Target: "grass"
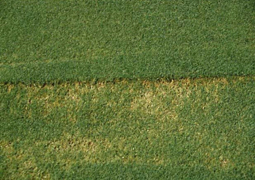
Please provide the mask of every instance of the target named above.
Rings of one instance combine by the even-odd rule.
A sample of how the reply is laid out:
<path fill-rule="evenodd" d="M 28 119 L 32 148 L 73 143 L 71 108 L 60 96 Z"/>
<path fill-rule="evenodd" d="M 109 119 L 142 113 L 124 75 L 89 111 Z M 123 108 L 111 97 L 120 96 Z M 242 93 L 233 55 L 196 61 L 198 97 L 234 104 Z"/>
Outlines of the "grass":
<path fill-rule="evenodd" d="M 192 1 L 184 0 L 172 1 L 160 0 L 52 0 L 0 0 L 0 159 L 0 179 L 232 179 L 255 179 L 255 69 L 255 2 L 238 0 L 221 1 L 217 0 Z"/>
<path fill-rule="evenodd" d="M 57 84 L 33 84 L 29 86 L 22 84 L 4 84 L 0 85 L 1 95 L 1 105 L 0 141 L 1 149 L 0 170 L 2 179 L 143 179 L 254 179 L 255 169 L 254 159 L 255 155 L 255 128 L 254 119 L 255 95 L 254 78 L 242 77 L 227 78 L 187 79 L 172 81 L 139 81 L 91 82 L 69 82 Z"/>
<path fill-rule="evenodd" d="M 254 26 L 255 20 L 254 1 L 233 0 L 227 1 L 189 1 L 185 0 L 171 1 L 145 0 L 141 1 L 103 0 L 98 1 L 86 0 L 69 1 L 59 0 L 47 0 L 43 1 L 33 0 L 9 0 L 0 2 L 1 9 L 0 16 L 0 82 L 25 83 L 59 81 L 81 81 L 94 79 L 105 80 L 112 80 L 116 78 L 138 79 L 139 78 L 150 79 L 165 78 L 174 79 L 178 78 L 219 77 L 237 75 L 255 75 L 255 35 Z"/>

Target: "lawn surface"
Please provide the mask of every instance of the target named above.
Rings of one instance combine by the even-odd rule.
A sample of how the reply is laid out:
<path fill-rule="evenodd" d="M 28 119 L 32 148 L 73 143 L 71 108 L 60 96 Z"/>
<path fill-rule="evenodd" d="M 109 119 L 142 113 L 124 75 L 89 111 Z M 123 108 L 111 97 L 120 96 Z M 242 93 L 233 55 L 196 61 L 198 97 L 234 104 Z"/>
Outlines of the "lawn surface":
<path fill-rule="evenodd" d="M 191 77 L 243 75 L 255 75 L 255 1 L 233 0 L 226 1 L 214 0 L 195 1 L 179 0 L 173 1 L 145 0 L 141 1 L 133 0 L 78 0 L 74 1 L 70 0 L 46 0 L 42 1 L 34 0 L 1 0 L 0 23 L 0 82 L 32 82 L 89 80 L 93 79 L 110 80 L 117 78 L 124 78 L 133 79 L 142 78 L 146 79 Z"/>
<path fill-rule="evenodd" d="M 251 0 L 192 0 L 74 0 L 0 0 L 0 179 L 222 179 L 255 179 L 255 21 L 255 2 Z"/>
<path fill-rule="evenodd" d="M 22 84 L 15 85 L 11 84 L 0 86 L 1 98 L 1 104 L 0 143 L 1 147 L 0 172 L 2 178 L 17 179 L 40 179 L 44 178 L 49 179 L 169 179 L 255 179 L 255 120 L 255 88 L 254 84 L 255 78 L 213 78 L 205 79 L 151 82 L 147 81 L 124 81 L 92 84 L 87 82 L 38 85 L 26 86 Z"/>

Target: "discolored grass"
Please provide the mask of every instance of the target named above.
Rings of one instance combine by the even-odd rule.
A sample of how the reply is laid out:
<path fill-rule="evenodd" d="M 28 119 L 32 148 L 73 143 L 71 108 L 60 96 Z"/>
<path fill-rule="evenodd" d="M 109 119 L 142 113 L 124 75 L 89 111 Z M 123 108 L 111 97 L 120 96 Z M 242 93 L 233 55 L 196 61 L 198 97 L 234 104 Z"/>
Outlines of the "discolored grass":
<path fill-rule="evenodd" d="M 184 0 L 172 1 L 145 0 L 141 1 L 133 0 L 126 1 L 116 0 L 84 0 L 68 1 L 9 0 L 0 2 L 0 174 L 0 179 L 232 179 L 255 179 L 255 125 L 254 121 L 255 117 L 255 40 L 254 21 L 255 14 L 253 1 L 232 0 L 226 1 L 188 1 Z"/>
<path fill-rule="evenodd" d="M 255 143 L 254 138 L 255 126 L 254 122 L 255 94 L 254 77 L 234 77 L 230 78 L 187 79 L 171 81 L 162 80 L 156 81 L 134 81 L 124 80 L 112 82 L 80 82 L 52 84 L 32 84 L 28 86 L 21 84 L 9 84 L 1 85 L 0 143 L 1 147 L 0 171 L 2 179 L 122 179 L 194 179 L 253 179 L 255 171 L 254 157 L 255 153 Z"/>

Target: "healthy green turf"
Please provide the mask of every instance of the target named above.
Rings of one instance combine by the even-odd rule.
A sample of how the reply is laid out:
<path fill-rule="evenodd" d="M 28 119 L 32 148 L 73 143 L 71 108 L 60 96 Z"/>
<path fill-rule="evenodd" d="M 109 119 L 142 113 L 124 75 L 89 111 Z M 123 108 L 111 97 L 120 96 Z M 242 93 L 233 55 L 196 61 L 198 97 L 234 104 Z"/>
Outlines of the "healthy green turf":
<path fill-rule="evenodd" d="M 138 79 L 136 78 L 155 79 L 162 77 L 167 78 L 200 77 L 234 75 L 255 75 L 255 1 L 233 0 L 205 0 L 201 1 L 193 0 L 97 0 L 0 0 L 0 82 L 22 82 L 26 83 L 52 81 L 81 81 L 94 79 L 109 80 L 117 78 Z"/>
<path fill-rule="evenodd" d="M 236 77 L 232 78 L 187 79 L 176 81 L 130 81 L 100 82 L 94 83 L 78 82 L 40 85 L 36 84 L 28 86 L 23 84 L 0 84 L 0 95 L 0 114 L 0 178 L 7 179 L 145 179 L 255 179 L 255 173 L 255 110 L 255 78 L 246 78 Z"/>

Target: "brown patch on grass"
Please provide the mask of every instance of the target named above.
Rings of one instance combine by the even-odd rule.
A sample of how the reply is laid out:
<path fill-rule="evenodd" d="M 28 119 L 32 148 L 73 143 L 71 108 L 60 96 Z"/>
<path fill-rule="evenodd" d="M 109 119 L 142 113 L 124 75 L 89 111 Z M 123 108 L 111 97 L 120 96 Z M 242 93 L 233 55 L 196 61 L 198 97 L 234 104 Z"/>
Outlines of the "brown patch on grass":
<path fill-rule="evenodd" d="M 30 147 L 24 150 L 23 149 L 19 150 L 15 150 L 13 147 L 13 144 L 6 141 L 1 141 L 0 143 L 2 151 L 3 151 L 3 156 L 7 158 L 5 164 L 10 170 L 12 169 L 16 171 L 15 173 L 11 172 L 7 172 L 8 174 L 8 178 L 11 179 L 15 179 L 24 178 L 28 176 L 28 173 L 32 179 L 37 179 L 41 176 L 41 179 L 50 179 L 50 175 L 46 172 L 42 173 L 38 167 L 37 168 L 36 162 L 33 156 L 33 149 L 31 146 L 27 146 Z"/>
<path fill-rule="evenodd" d="M 75 112 L 77 112 L 81 103 L 82 103 L 82 99 L 80 95 L 81 90 L 77 84 L 73 87 L 70 85 L 66 83 L 67 84 L 62 84 L 60 89 L 57 92 L 52 85 L 46 85 L 42 87 L 43 86 L 31 85 L 30 87 L 26 87 L 27 95 L 26 100 L 27 98 L 27 103 L 25 107 L 24 106 L 25 111 L 26 112 L 24 112 L 27 117 L 31 117 L 32 115 L 33 107 L 33 103 L 36 103 L 39 111 L 41 111 L 42 115 L 43 116 L 47 116 L 59 108 L 66 108 L 68 112 L 67 115 L 72 122 L 76 122 L 76 119 Z"/>
<path fill-rule="evenodd" d="M 61 166 L 65 171 L 71 168 L 73 164 L 77 163 L 76 155 L 81 154 L 81 159 L 78 161 L 93 163 L 112 162 L 120 161 L 125 164 L 133 162 L 142 162 L 139 157 L 135 157 L 128 153 L 126 153 L 130 151 L 130 147 L 126 146 L 126 139 L 120 138 L 116 142 L 111 142 L 108 140 L 99 138 L 95 140 L 79 136 L 78 134 L 74 135 L 71 135 L 65 132 L 61 138 L 61 139 L 56 140 L 49 142 L 39 142 L 36 144 L 46 145 L 48 149 L 46 153 L 49 154 L 56 154 L 56 160 Z M 114 153 L 108 153 L 112 151 Z M 118 152 L 117 154 L 114 152 Z"/>
<path fill-rule="evenodd" d="M 7 87 L 8 91 L 9 94 L 15 86 L 13 84 L 9 84 Z"/>
<path fill-rule="evenodd" d="M 180 100 L 176 100 L 177 98 L 178 97 L 174 97 L 173 91 L 177 91 L 177 93 L 179 89 L 181 89 L 179 85 L 175 84 L 174 81 L 169 82 L 165 81 L 161 82 L 155 82 L 143 81 L 142 84 L 144 87 L 137 96 L 135 96 L 130 104 L 130 110 L 133 111 L 139 111 L 142 113 L 152 114 L 160 117 L 162 116 L 174 118 L 177 116 L 175 112 L 175 110 L 176 104 L 180 104 Z M 171 104 L 166 105 L 165 103 L 166 99 L 171 99 Z M 132 88 L 130 92 L 131 94 L 134 90 Z"/>
<path fill-rule="evenodd" d="M 86 139 L 88 138 L 74 136 L 67 133 L 64 133 L 61 138 L 61 139 L 50 142 L 48 146 L 49 151 L 52 151 L 60 153 L 60 154 L 64 152 L 79 151 L 85 152 L 89 154 L 93 154 L 97 149 L 97 147 L 96 142 L 94 142 L 90 139 Z"/>
<path fill-rule="evenodd" d="M 37 102 L 42 109 L 42 114 L 46 116 L 58 108 L 64 108 L 68 112 L 67 118 L 75 124 L 77 120 L 76 113 L 84 101 L 83 97 L 88 93 L 93 97 L 89 102 L 91 106 L 96 106 L 102 95 L 106 93 L 110 93 L 114 94 L 119 93 L 118 100 L 105 97 L 106 106 L 114 109 L 118 103 L 125 99 L 124 93 L 130 94 L 131 100 L 124 109 L 133 113 L 142 114 L 143 118 L 149 115 L 154 115 L 156 122 L 154 128 L 148 128 L 146 132 L 150 141 L 156 140 L 160 140 L 160 134 L 165 130 L 171 130 L 176 127 L 175 133 L 183 134 L 190 128 L 179 120 L 178 108 L 184 106 L 186 100 L 191 104 L 192 108 L 191 112 L 197 108 L 201 108 L 205 111 L 200 112 L 206 114 L 207 108 L 209 112 L 211 104 L 220 102 L 220 90 L 228 85 L 231 81 L 224 78 L 214 78 L 209 80 L 203 79 L 193 80 L 189 79 L 185 79 L 178 81 L 169 81 L 152 82 L 148 81 L 134 82 L 123 81 L 112 83 L 99 82 L 93 85 L 88 83 L 79 82 L 71 84 L 65 83 L 58 85 L 60 90 L 56 91 L 54 85 L 46 85 L 43 87 L 31 85 L 30 87 L 20 86 L 27 90 L 27 105 L 25 110 L 31 118 L 33 109 L 28 105 L 32 102 Z M 64 133 L 61 138 L 50 142 L 46 141 L 36 142 L 47 147 L 47 153 L 56 155 L 58 161 L 65 169 L 69 169 L 72 165 L 76 163 L 76 155 L 82 153 L 82 161 L 93 163 L 112 162 L 119 161 L 123 163 L 149 163 L 160 165 L 164 165 L 168 161 L 161 155 L 148 159 L 144 162 L 143 158 L 134 154 L 131 145 L 135 141 L 128 141 L 129 145 L 126 145 L 127 138 L 123 138 L 117 137 L 115 141 L 101 137 L 94 139 L 83 137 L 78 134 L 72 135 Z M 210 148 L 206 149 L 204 148 L 200 150 L 204 157 L 204 163 L 210 168 L 216 164 L 220 165 L 224 168 L 234 166 L 230 158 L 217 159 L 214 153 L 215 150 Z M 33 159 L 25 160 L 32 152 L 31 148 L 27 151 L 18 153 L 10 162 L 22 162 L 24 167 L 24 171 L 28 171 L 30 167 L 34 173 L 39 171 L 34 163 Z M 2 142 L 5 155 L 14 151 L 12 146 L 6 142 Z M 200 131 L 193 136 L 202 142 L 206 132 Z M 8 85 L 8 92 L 12 91 L 16 85 Z M 208 96 L 204 100 L 200 99 L 205 92 Z M 117 115 L 116 119 L 126 121 L 123 117 Z M 193 127 L 197 127 L 200 125 L 195 122 Z M 114 124 L 115 119 L 108 121 Z M 19 93 L 16 98 L 21 98 Z M 120 85 L 125 85 L 125 89 Z M 240 79 L 244 81 L 245 77 Z M 203 91 L 200 89 L 203 85 Z M 215 143 L 220 145 L 220 142 Z M 118 154 L 113 154 L 118 151 Z M 141 83 L 143 87 L 140 87 Z"/>
<path fill-rule="evenodd" d="M 9 154 L 13 153 L 14 151 L 13 144 L 9 142 L 5 141 L 0 141 L 1 149 L 2 149 L 4 153 Z"/>
<path fill-rule="evenodd" d="M 230 166 L 231 164 L 229 160 L 227 159 L 223 159 L 219 161 L 221 161 L 221 166 L 222 168 L 226 168 Z"/>

